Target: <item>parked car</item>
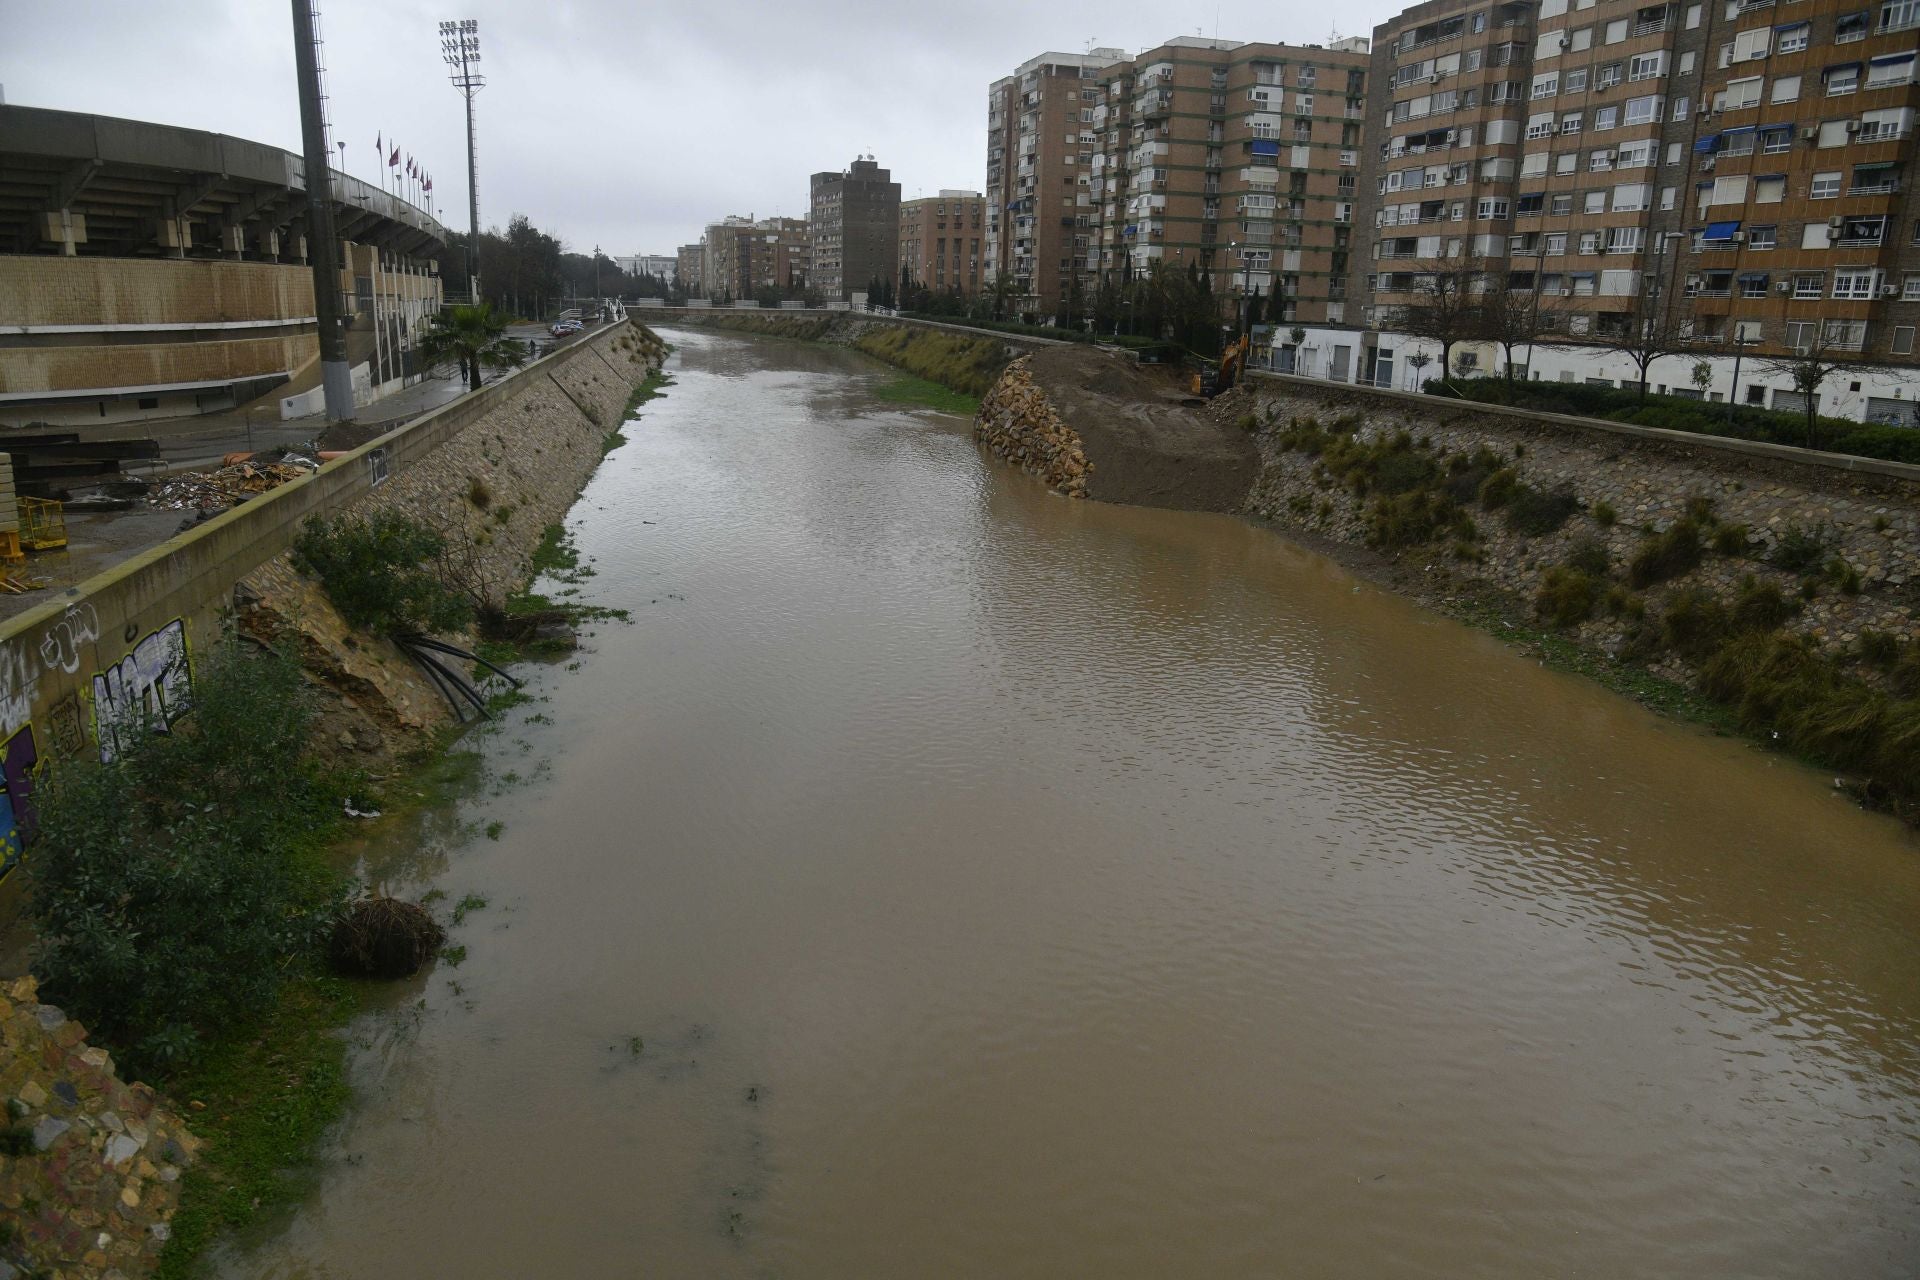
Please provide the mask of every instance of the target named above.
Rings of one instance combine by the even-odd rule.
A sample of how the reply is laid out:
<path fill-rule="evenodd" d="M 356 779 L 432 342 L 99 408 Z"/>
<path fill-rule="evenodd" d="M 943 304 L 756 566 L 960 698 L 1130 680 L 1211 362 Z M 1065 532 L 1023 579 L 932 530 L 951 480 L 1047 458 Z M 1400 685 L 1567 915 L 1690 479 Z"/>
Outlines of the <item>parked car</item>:
<path fill-rule="evenodd" d="M 555 338 L 568 336 L 581 332 L 582 327 L 578 322 L 570 320 L 564 320 L 555 323 L 551 328 L 550 332 Z"/>

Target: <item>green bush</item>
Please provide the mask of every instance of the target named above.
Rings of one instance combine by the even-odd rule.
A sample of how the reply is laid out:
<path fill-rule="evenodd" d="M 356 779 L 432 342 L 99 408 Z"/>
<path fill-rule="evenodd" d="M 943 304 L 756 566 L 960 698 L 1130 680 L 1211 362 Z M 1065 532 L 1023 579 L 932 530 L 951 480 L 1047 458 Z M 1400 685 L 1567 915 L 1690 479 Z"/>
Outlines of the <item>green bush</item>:
<path fill-rule="evenodd" d="M 1642 540 L 1628 567 L 1628 581 L 1633 587 L 1642 589 L 1683 574 L 1698 564 L 1702 554 L 1699 526 L 1691 517 L 1674 522 L 1666 532 L 1650 535 Z"/>
<path fill-rule="evenodd" d="M 1457 527 L 1462 513 L 1444 495 L 1431 490 L 1422 489 L 1373 499 L 1366 513 L 1367 538 L 1370 544 L 1380 549 L 1400 549 L 1424 544 L 1433 540 L 1442 530 Z"/>
<path fill-rule="evenodd" d="M 1733 626 L 1730 610 L 1724 604 L 1704 591 L 1690 590 L 1681 593 L 1670 604 L 1660 620 L 1662 639 L 1665 645 L 1692 662 L 1699 663 L 1710 657 L 1730 636 Z"/>
<path fill-rule="evenodd" d="M 1827 542 L 1818 530 L 1809 530 L 1796 525 L 1789 525 L 1783 532 L 1769 557 L 1773 564 L 1789 572 L 1804 573 L 1820 565 L 1826 558 Z"/>
<path fill-rule="evenodd" d="M 1604 527 L 1612 527 L 1617 521 L 1617 513 L 1614 507 L 1608 502 L 1604 500 L 1599 500 L 1592 506 L 1591 513 L 1594 519 Z"/>
<path fill-rule="evenodd" d="M 1749 529 L 1745 524 L 1722 524 L 1713 529 L 1711 544 L 1714 551 L 1724 556 L 1737 556 L 1745 554 L 1748 548 Z"/>
<path fill-rule="evenodd" d="M 310 517 L 294 544 L 296 563 L 317 577 L 341 615 L 356 628 L 391 635 L 461 631 L 473 621 L 473 601 L 446 583 L 427 565 L 444 554 L 446 542 L 438 532 L 395 512 L 381 512 L 369 517 Z"/>
<path fill-rule="evenodd" d="M 1516 495 L 1521 487 L 1516 473 L 1511 468 L 1502 468 L 1489 475 L 1480 487 L 1477 497 L 1481 505 L 1489 509 L 1495 509 L 1504 505 Z"/>
<path fill-rule="evenodd" d="M 1605 545 L 1595 539 L 1583 538 L 1573 544 L 1569 551 L 1566 563 L 1570 568 L 1576 569 L 1595 578 L 1605 578 L 1611 567 L 1610 556 Z"/>
<path fill-rule="evenodd" d="M 1558 566 L 1548 570 L 1536 595 L 1534 603 L 1535 612 L 1542 620 L 1555 627 L 1570 627 L 1591 617 L 1596 601 L 1599 585 L 1594 578 L 1577 568 Z"/>
<path fill-rule="evenodd" d="M 1750 576 L 1742 584 L 1732 609 L 1733 622 L 1739 629 L 1749 631 L 1765 631 L 1779 627 L 1800 611 L 1799 603 L 1785 598 L 1777 585 L 1769 581 L 1760 581 Z"/>
<path fill-rule="evenodd" d="M 247 651 L 231 641 L 195 665 L 192 713 L 163 734 L 139 728 L 122 736 L 113 763 L 64 762 L 47 771 L 35 791 L 39 830 L 27 868 L 30 913 L 37 933 L 33 964 L 48 998 L 88 1024 L 135 1071 L 164 1070 L 190 1061 L 210 1033 L 266 1007 L 289 960 L 308 952 L 337 902 L 334 877 L 302 851 L 333 819 L 335 800 L 301 762 L 313 716 L 298 661 L 280 653 Z"/>
<path fill-rule="evenodd" d="M 1521 484 L 1506 503 L 1505 521 L 1509 530 L 1527 536 L 1544 536 L 1558 531 L 1581 506 L 1569 488 L 1543 492 Z"/>

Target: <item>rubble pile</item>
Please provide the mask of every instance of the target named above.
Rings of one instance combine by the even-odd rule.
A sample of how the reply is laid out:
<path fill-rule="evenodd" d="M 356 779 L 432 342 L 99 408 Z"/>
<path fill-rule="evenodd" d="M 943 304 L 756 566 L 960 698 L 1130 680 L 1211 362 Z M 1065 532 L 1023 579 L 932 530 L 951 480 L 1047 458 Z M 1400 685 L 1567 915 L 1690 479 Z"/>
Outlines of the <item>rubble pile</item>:
<path fill-rule="evenodd" d="M 1086 499 L 1088 479 L 1093 470 L 1079 435 L 1063 421 L 1042 388 L 1035 383 L 1030 370 L 1031 356 L 1015 360 L 983 400 L 974 433 L 997 456 L 1040 477 L 1050 486 L 1070 497 Z"/>
<path fill-rule="evenodd" d="M 276 462 L 253 460 L 239 462 L 206 472 L 184 473 L 155 480 L 148 494 L 149 506 L 178 510 L 222 510 L 302 477 L 317 468 L 317 462 L 299 455 L 290 454 Z"/>

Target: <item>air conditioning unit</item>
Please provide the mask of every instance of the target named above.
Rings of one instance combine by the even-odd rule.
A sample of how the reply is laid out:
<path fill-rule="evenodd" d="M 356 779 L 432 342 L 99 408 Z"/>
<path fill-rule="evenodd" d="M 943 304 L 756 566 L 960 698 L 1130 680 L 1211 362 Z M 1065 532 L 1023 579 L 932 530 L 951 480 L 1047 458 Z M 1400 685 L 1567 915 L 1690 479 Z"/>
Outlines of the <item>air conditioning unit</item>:
<path fill-rule="evenodd" d="M 1836 215 L 1830 217 L 1827 221 L 1828 228 L 1838 231 L 1844 227 L 1845 219 L 1843 216 Z"/>
<path fill-rule="evenodd" d="M 1708 156 L 1701 161 L 1699 167 L 1702 172 L 1712 172 L 1716 166 L 1716 157 Z"/>
<path fill-rule="evenodd" d="M 1560 296 L 1567 297 L 1573 296 L 1573 288 L 1570 286 L 1563 286 L 1560 291 Z"/>
<path fill-rule="evenodd" d="M 1565 49 L 1570 45 L 1570 33 L 1564 31 L 1559 34 L 1558 44 L 1560 48 Z"/>
<path fill-rule="evenodd" d="M 1900 292 L 1900 287 L 1890 284 L 1883 284 L 1880 289 L 1880 296 L 1883 298 L 1893 298 L 1898 296 Z"/>
<path fill-rule="evenodd" d="M 1809 142 L 1815 141 L 1818 138 L 1819 132 L 1818 126 L 1807 126 L 1802 128 L 1801 133 L 1801 140 Z"/>
<path fill-rule="evenodd" d="M 1429 77 L 1429 83 L 1436 84 L 1440 83 L 1444 77 L 1444 73 L 1436 72 Z"/>
<path fill-rule="evenodd" d="M 1790 293 L 1792 289 L 1791 281 L 1783 280 L 1776 283 L 1775 287 L 1777 293 L 1784 296 Z"/>
<path fill-rule="evenodd" d="M 1853 120 L 1847 120 L 1844 125 L 1845 132 L 1849 135 L 1857 134 L 1862 126 L 1862 122 Z"/>

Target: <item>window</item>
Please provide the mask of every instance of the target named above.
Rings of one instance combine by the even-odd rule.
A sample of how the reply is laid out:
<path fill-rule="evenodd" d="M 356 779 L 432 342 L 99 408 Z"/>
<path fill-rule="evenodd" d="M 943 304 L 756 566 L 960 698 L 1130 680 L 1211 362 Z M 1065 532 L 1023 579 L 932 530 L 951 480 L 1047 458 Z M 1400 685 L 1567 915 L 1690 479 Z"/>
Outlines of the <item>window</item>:
<path fill-rule="evenodd" d="M 1828 68 L 1822 73 L 1827 96 L 1838 96 L 1855 93 L 1859 87 L 1861 66 L 1857 62 Z"/>
<path fill-rule="evenodd" d="M 1801 246 L 1802 250 L 1823 250 L 1830 247 L 1831 239 L 1829 232 L 1830 228 L 1823 222 L 1809 222 L 1803 228 Z"/>
<path fill-rule="evenodd" d="M 1777 247 L 1777 228 L 1771 225 L 1748 227 L 1747 249 L 1757 251 L 1772 250 Z"/>
<path fill-rule="evenodd" d="M 1610 228 L 1607 233 L 1606 252 L 1611 254 L 1637 252 L 1642 249 L 1644 240 L 1644 229 L 1636 226 Z"/>
<path fill-rule="evenodd" d="M 1903 281 L 1901 297 L 1903 301 L 1920 301 L 1920 275 L 1908 274 Z"/>
<path fill-rule="evenodd" d="M 1786 186 L 1785 175 L 1764 175 L 1756 178 L 1754 192 L 1754 203 L 1780 203 L 1784 198 Z"/>
<path fill-rule="evenodd" d="M 1572 210 L 1572 193 L 1555 193 L 1550 196 L 1549 207 L 1550 214 L 1557 216 L 1564 216 L 1570 214 Z"/>
<path fill-rule="evenodd" d="M 1565 73 L 1562 92 L 1569 94 L 1583 92 L 1588 88 L 1588 69 L 1582 68 L 1575 70 L 1571 70 Z"/>
<path fill-rule="evenodd" d="M 1660 199 L 1660 208 L 1664 211 L 1669 211 L 1675 208 L 1677 196 L 1677 188 L 1669 186 L 1661 188 Z"/>
<path fill-rule="evenodd" d="M 1864 216 L 1849 216 L 1844 219 L 1837 238 L 1839 243 L 1850 245 L 1879 245 L 1884 242 L 1888 219 L 1885 215 L 1868 215 Z"/>
<path fill-rule="evenodd" d="M 1628 80 L 1638 81 L 1660 77 L 1666 72 L 1665 51 L 1657 51 L 1652 53 L 1635 56 L 1629 60 Z"/>
<path fill-rule="evenodd" d="M 1548 234 L 1545 238 L 1545 251 L 1548 256 L 1562 256 L 1566 253 L 1568 237 L 1566 232 Z M 1914 292 L 1916 296 L 1920 296 L 1920 275 L 1910 278 L 1915 287 Z"/>
<path fill-rule="evenodd" d="M 1802 77 L 1796 74 L 1777 78 L 1774 82 L 1770 100 L 1774 103 L 1794 102 L 1799 98 Z"/>
<path fill-rule="evenodd" d="M 1708 195 L 1701 202 L 1706 205 L 1745 204 L 1748 179 L 1746 175 L 1722 176 L 1716 179 Z"/>
<path fill-rule="evenodd" d="M 1600 236 L 1598 232 L 1582 232 L 1578 242 L 1578 250 L 1581 255 L 1596 255 L 1600 250 Z"/>
<path fill-rule="evenodd" d="M 1912 131 L 1914 120 L 1914 108 L 1891 108 L 1869 111 L 1864 113 L 1858 136 L 1860 142 L 1885 141 L 1900 138 Z"/>
<path fill-rule="evenodd" d="M 1836 20 L 1834 43 L 1839 44 L 1847 43 L 1864 39 L 1868 33 L 1869 21 L 1869 13 L 1861 12 L 1842 16 Z"/>
<path fill-rule="evenodd" d="M 1559 175 L 1569 175 L 1576 172 L 1579 157 L 1578 152 L 1569 152 L 1561 153 L 1555 157 L 1555 172 Z"/>
<path fill-rule="evenodd" d="M 1870 63 L 1867 87 L 1872 88 L 1911 83 L 1913 76 L 1916 56 L 1912 53 L 1906 53 L 1873 58 Z"/>
<path fill-rule="evenodd" d="M 1844 350 L 1859 350 L 1864 348 L 1866 335 L 1866 321 L 1828 320 L 1822 324 L 1822 335 L 1827 347 Z"/>
<path fill-rule="evenodd" d="M 1790 348 L 1803 353 L 1810 350 L 1815 343 L 1818 321 L 1791 320 L 1786 323 L 1786 343 Z M 1781 392 L 1776 390 L 1776 408 L 1782 407 L 1780 403 Z"/>
<path fill-rule="evenodd" d="M 1736 110 L 1756 106 L 1761 101 L 1763 80 L 1760 76 L 1729 81 L 1721 97 L 1721 107 L 1726 110 Z"/>
<path fill-rule="evenodd" d="M 1817 299 L 1823 297 L 1824 277 L 1821 273 L 1796 273 L 1793 279 L 1793 297 L 1797 299 Z"/>
<path fill-rule="evenodd" d="M 1746 298 L 1763 298 L 1767 296 L 1769 277 L 1767 273 L 1741 273 L 1738 279 L 1739 295 Z"/>
<path fill-rule="evenodd" d="M 1530 177 L 1542 176 L 1547 172 L 1550 156 L 1545 152 L 1533 152 L 1525 155 L 1522 160 L 1520 175 Z"/>
<path fill-rule="evenodd" d="M 1695 70 L 1695 52 L 1687 51 L 1680 54 L 1677 70 L 1680 75 L 1689 75 Z"/>
<path fill-rule="evenodd" d="M 1607 192 L 1603 190 L 1592 190 L 1584 193 L 1584 212 L 1591 214 L 1605 212 L 1607 197 Z"/>
<path fill-rule="evenodd" d="M 1604 34 L 1604 43 L 1609 44 L 1619 43 L 1627 39 L 1630 23 L 1630 19 L 1622 18 L 1610 21 L 1605 25 Z"/>
<path fill-rule="evenodd" d="M 1595 110 L 1593 127 L 1595 131 L 1603 131 L 1616 127 L 1619 110 L 1618 106 L 1604 106 Z"/>
<path fill-rule="evenodd" d="M 1792 143 L 1792 133 L 1790 128 L 1770 128 L 1761 131 L 1760 137 L 1762 154 L 1778 154 L 1790 152 Z"/>
<path fill-rule="evenodd" d="M 1913 353 L 1915 330 L 1915 326 L 1895 326 L 1893 330 L 1890 353 L 1897 355 L 1908 355 Z"/>
<path fill-rule="evenodd" d="M 1617 185 L 1612 192 L 1612 211 L 1617 212 L 1641 211 L 1650 208 L 1651 186 L 1643 182 Z"/>
<path fill-rule="evenodd" d="M 1558 74 L 1550 72 L 1534 77 L 1531 90 L 1531 97 L 1535 100 L 1555 96 L 1558 91 Z"/>
<path fill-rule="evenodd" d="M 1593 172 L 1606 172 L 1612 170 L 1614 151 L 1610 148 L 1592 151 L 1589 155 L 1589 170 Z"/>
<path fill-rule="evenodd" d="M 1810 30 L 1810 24 L 1803 22 L 1792 26 L 1781 28 L 1779 32 L 1778 52 L 1784 54 L 1802 51 L 1808 47 Z"/>
<path fill-rule="evenodd" d="M 1890 0 L 1880 9 L 1879 32 L 1886 33 L 1907 29 L 1920 24 L 1920 0 Z"/>
<path fill-rule="evenodd" d="M 1649 139 L 1622 145 L 1615 153 L 1615 167 L 1619 169 L 1649 167 L 1653 166 L 1655 149 L 1657 144 L 1654 140 Z"/>
<path fill-rule="evenodd" d="M 1477 201 L 1475 216 L 1481 219 L 1503 219 L 1508 217 L 1509 207 L 1507 200 L 1499 198 L 1488 198 Z"/>
<path fill-rule="evenodd" d="M 1772 28 L 1764 26 L 1756 29 L 1741 31 L 1735 37 L 1733 45 L 1732 60 L 1738 62 L 1766 58 L 1770 52 L 1773 33 Z"/>
<path fill-rule="evenodd" d="M 1529 117 L 1524 135 L 1526 139 L 1533 140 L 1546 138 L 1552 133 L 1554 117 L 1552 111 L 1533 115 Z"/>
<path fill-rule="evenodd" d="M 1837 171 L 1814 174 L 1809 191 L 1809 198 L 1816 199 L 1834 198 L 1840 196 L 1843 174 Z"/>
<path fill-rule="evenodd" d="M 1650 123 L 1658 121 L 1664 109 L 1664 98 L 1658 94 L 1629 100 L 1626 107 L 1625 122 L 1629 125 Z"/>
<path fill-rule="evenodd" d="M 1615 62 L 1600 67 L 1595 82 L 1596 88 L 1604 88 L 1621 83 L 1622 78 L 1623 64 Z"/>
<path fill-rule="evenodd" d="M 1687 95 L 1680 95 L 1673 102 L 1670 119 L 1677 122 L 1686 120 L 1689 114 L 1690 100 Z"/>
<path fill-rule="evenodd" d="M 1558 131 L 1563 134 L 1576 134 L 1580 132 L 1582 127 L 1583 113 L 1575 111 L 1563 114 Z"/>
<path fill-rule="evenodd" d="M 1540 214 L 1544 205 L 1544 193 L 1518 195 L 1515 210 L 1516 216 L 1536 216 Z"/>

